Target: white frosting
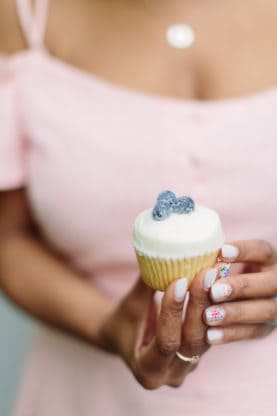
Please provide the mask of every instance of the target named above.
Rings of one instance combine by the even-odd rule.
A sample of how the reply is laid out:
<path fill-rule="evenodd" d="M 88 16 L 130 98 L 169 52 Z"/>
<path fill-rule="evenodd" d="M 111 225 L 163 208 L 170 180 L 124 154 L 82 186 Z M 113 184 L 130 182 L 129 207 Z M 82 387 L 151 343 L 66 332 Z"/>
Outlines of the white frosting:
<path fill-rule="evenodd" d="M 154 257 L 169 258 L 175 258 L 192 257 L 207 254 L 216 251 L 223 245 L 224 239 L 220 218 L 214 210 L 196 204 L 195 211 L 189 214 L 182 214 L 172 213 L 167 219 L 160 221 L 154 220 L 152 216 L 152 208 L 144 211 L 139 214 L 135 220 L 133 232 L 133 242 L 134 246 L 139 253 Z"/>

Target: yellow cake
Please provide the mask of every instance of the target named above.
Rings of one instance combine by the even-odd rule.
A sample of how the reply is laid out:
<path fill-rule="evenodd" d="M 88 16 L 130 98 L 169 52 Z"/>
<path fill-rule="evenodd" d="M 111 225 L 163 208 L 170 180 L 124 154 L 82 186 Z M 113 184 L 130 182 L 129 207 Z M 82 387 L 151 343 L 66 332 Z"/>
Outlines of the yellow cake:
<path fill-rule="evenodd" d="M 156 290 L 165 290 L 172 281 L 182 277 L 186 277 L 189 285 L 197 273 L 203 269 L 214 265 L 218 257 L 218 253 L 224 242 L 224 238 L 220 218 L 214 210 L 197 204 L 189 197 L 182 197 L 178 198 L 170 191 L 164 191 L 158 197 L 156 206 L 145 210 L 138 215 L 134 222 L 133 235 L 133 242 L 139 266 L 141 276 L 145 283 Z"/>

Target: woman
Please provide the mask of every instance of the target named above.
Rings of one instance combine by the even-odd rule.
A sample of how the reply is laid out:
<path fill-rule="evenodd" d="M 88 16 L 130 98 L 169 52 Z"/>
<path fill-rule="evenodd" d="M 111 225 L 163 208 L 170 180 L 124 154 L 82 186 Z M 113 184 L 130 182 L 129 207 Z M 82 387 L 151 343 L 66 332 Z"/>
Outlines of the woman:
<path fill-rule="evenodd" d="M 0 263 L 1 287 L 11 299 L 34 316 L 49 324 L 40 331 L 26 369 L 24 382 L 19 394 L 15 415 L 110 415 L 241 415 L 276 414 L 275 386 L 277 381 L 276 350 L 277 335 L 272 324 L 277 315 L 276 216 L 277 207 L 275 162 L 277 125 L 277 62 L 275 41 L 277 34 L 277 8 L 275 0 L 215 1 L 72 0 L 56 1 L 0 0 L 1 85 L 0 90 L 0 184 L 1 190 Z M 190 194 L 200 203 L 213 207 L 220 212 L 228 239 L 233 242 L 223 247 L 221 257 L 224 263 L 233 263 L 231 276 L 217 282 L 214 270 L 204 270 L 192 284 L 185 322 L 181 319 L 186 293 L 185 285 L 177 282 L 167 289 L 156 323 L 153 307 L 153 293 L 140 282 L 130 237 L 133 220 L 140 210 L 152 205 L 157 193 L 164 189 L 172 189 L 178 194 Z M 177 22 L 186 23 L 176 35 L 171 25 Z M 191 358 L 200 354 L 200 365 Z M 215 312 L 219 320 L 210 319 Z"/>

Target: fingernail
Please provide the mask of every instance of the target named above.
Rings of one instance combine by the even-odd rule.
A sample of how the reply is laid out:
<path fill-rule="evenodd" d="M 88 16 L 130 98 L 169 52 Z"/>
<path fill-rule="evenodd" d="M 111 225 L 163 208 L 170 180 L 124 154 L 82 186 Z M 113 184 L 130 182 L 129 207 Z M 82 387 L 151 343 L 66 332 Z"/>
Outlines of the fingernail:
<path fill-rule="evenodd" d="M 276 301 L 277 301 L 277 296 L 274 296 L 272 299 Z"/>
<path fill-rule="evenodd" d="M 204 290 L 207 291 L 210 289 L 210 288 L 214 283 L 216 279 L 217 275 L 217 269 L 214 268 L 207 271 L 204 278 Z"/>
<path fill-rule="evenodd" d="M 221 307 L 217 306 L 214 306 L 210 307 L 205 310 L 206 318 L 208 322 L 214 322 L 219 321 L 223 319 L 225 315 L 225 310 Z"/>
<path fill-rule="evenodd" d="M 187 290 L 187 279 L 185 278 L 181 278 L 176 281 L 174 290 L 175 300 L 179 302 L 183 301 L 185 298 L 185 297 Z"/>
<path fill-rule="evenodd" d="M 223 298 L 227 297 L 231 294 L 232 290 L 232 287 L 227 283 L 217 283 L 213 285 L 211 289 L 211 293 L 214 300 L 219 300 Z"/>
<path fill-rule="evenodd" d="M 222 246 L 221 253 L 223 258 L 228 258 L 232 259 L 238 257 L 239 253 L 239 249 L 237 247 L 230 245 L 226 244 Z"/>
<path fill-rule="evenodd" d="M 221 340 L 223 337 L 223 330 L 219 329 L 209 329 L 207 332 L 207 337 L 209 342 L 212 343 Z"/>
<path fill-rule="evenodd" d="M 219 273 L 220 278 L 224 278 L 228 277 L 228 276 L 230 273 L 231 264 L 229 263 L 224 265 L 220 268 Z"/>

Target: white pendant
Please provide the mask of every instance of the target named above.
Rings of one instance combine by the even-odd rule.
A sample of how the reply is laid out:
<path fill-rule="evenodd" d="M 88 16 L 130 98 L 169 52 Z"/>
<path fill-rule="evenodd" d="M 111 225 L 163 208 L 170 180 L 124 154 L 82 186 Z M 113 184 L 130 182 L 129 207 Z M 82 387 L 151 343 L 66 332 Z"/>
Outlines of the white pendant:
<path fill-rule="evenodd" d="M 191 27 L 185 24 L 179 23 L 181 24 L 173 24 L 168 27 L 166 31 L 166 38 L 168 42 L 172 47 L 180 49 L 184 49 L 189 47 L 194 43 L 195 39 L 195 33 Z"/>

